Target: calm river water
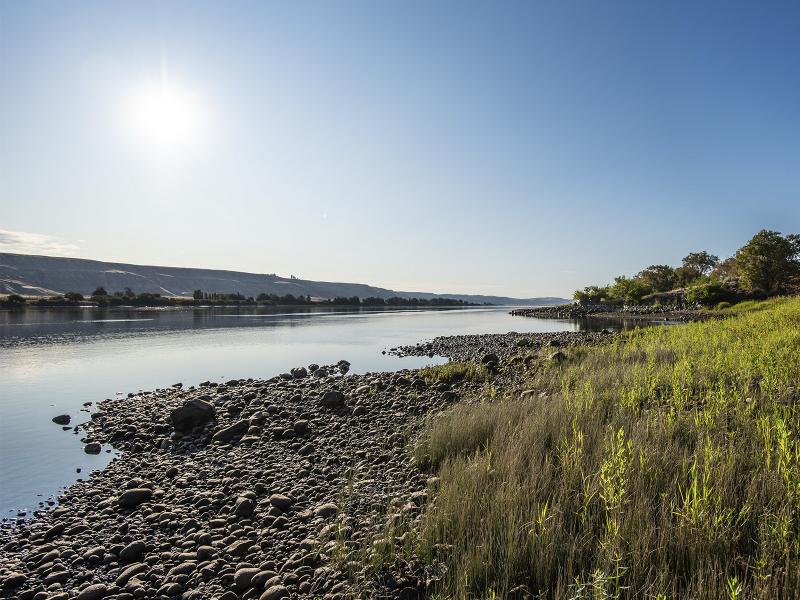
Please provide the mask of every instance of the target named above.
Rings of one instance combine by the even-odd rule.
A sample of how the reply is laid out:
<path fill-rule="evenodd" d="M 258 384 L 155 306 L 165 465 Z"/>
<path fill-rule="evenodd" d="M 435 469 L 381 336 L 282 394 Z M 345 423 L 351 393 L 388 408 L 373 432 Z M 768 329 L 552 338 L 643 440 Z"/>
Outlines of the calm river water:
<path fill-rule="evenodd" d="M 352 363 L 352 372 L 395 370 L 445 361 L 441 358 L 399 358 L 380 352 L 390 348 L 450 334 L 560 331 L 587 328 L 578 322 L 511 317 L 505 307 L 465 309 L 405 311 L 218 309 L 155 310 L 131 309 L 100 310 L 96 309 L 0 311 L 0 517 L 14 519 L 20 511 L 30 513 L 57 496 L 61 489 L 94 469 L 102 468 L 112 457 L 107 451 L 92 457 L 83 452 L 79 434 L 50 422 L 55 414 L 71 414 L 73 426 L 86 420 L 92 403 L 120 394 L 168 386 L 179 381 L 189 386 L 207 380 L 218 381 L 236 378 L 267 378 L 300 365 L 332 363 L 344 358 Z M 597 323 L 592 327 L 608 327 L 609 323 Z"/>

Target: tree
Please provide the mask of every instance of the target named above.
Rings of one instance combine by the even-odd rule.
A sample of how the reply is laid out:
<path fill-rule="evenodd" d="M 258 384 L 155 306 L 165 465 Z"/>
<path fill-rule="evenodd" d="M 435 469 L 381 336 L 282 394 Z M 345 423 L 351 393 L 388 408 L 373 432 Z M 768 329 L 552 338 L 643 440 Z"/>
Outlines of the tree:
<path fill-rule="evenodd" d="M 196 300 L 202 300 L 203 298 L 203 293 L 201 289 L 195 289 L 193 293 L 193 299 Z"/>
<path fill-rule="evenodd" d="M 23 296 L 16 294 L 12 294 L 7 297 L 6 302 L 9 306 L 14 307 L 20 307 L 26 305 L 26 300 Z"/>
<path fill-rule="evenodd" d="M 779 232 L 768 230 L 761 230 L 735 253 L 735 262 L 743 286 L 750 291 L 759 291 L 769 294 L 779 293 L 787 289 L 792 279 L 800 274 L 800 236 L 793 234 L 783 236 Z"/>
<path fill-rule="evenodd" d="M 637 278 L 656 292 L 664 292 L 673 289 L 676 279 L 675 270 L 671 267 L 667 265 L 651 265 L 637 274 Z"/>
<path fill-rule="evenodd" d="M 642 281 L 636 278 L 630 278 L 623 276 L 615 277 L 615 282 L 610 290 L 612 297 L 621 300 L 626 303 L 632 303 L 636 304 L 640 302 L 642 298 L 653 290 Z"/>
<path fill-rule="evenodd" d="M 103 297 L 108 295 L 108 294 L 104 287 L 100 286 L 101 287 L 98 287 L 93 291 L 92 296 L 99 297 L 103 296 Z"/>
<path fill-rule="evenodd" d="M 610 295 L 609 288 L 608 286 L 601 287 L 597 286 L 588 286 L 581 290 L 577 290 L 572 297 L 581 304 L 586 304 L 601 303 L 608 300 Z"/>
<path fill-rule="evenodd" d="M 719 257 L 711 254 L 706 251 L 689 253 L 682 261 L 682 266 L 687 269 L 695 271 L 700 275 L 704 275 L 710 272 L 719 262 Z"/>

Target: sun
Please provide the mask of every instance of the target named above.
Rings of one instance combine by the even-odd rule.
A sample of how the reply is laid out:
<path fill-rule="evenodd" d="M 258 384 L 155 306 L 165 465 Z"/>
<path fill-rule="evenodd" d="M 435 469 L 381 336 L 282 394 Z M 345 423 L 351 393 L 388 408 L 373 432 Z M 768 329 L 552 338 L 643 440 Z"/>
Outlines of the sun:
<path fill-rule="evenodd" d="M 159 84 L 135 90 L 127 97 L 124 108 L 124 119 L 130 134 L 148 149 L 155 151 L 166 151 L 177 150 L 191 145 L 199 141 L 202 136 L 205 125 L 204 113 L 198 98 L 190 92 L 163 84 Z"/>

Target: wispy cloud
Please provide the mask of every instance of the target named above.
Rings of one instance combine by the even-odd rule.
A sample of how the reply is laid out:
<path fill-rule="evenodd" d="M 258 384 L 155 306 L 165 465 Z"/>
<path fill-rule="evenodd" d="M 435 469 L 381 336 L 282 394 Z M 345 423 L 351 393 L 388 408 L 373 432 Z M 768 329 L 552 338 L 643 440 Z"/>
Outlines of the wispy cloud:
<path fill-rule="evenodd" d="M 24 254 L 38 254 L 64 256 L 72 256 L 78 253 L 80 249 L 77 245 L 66 242 L 57 237 L 49 235 L 36 233 L 4 230 L 0 228 L 0 252 L 8 252 Z"/>

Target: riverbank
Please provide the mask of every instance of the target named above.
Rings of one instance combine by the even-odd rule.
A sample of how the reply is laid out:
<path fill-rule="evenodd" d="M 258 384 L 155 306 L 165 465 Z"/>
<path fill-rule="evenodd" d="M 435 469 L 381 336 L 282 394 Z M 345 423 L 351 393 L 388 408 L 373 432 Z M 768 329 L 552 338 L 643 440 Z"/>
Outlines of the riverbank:
<path fill-rule="evenodd" d="M 436 479 L 435 494 L 418 521 L 386 521 L 388 548 L 372 565 L 376 573 L 414 557 L 417 569 L 430 575 L 432 595 L 438 598 L 749 598 L 796 598 L 800 583 L 800 548 L 796 542 L 800 527 L 800 459 L 800 418 L 797 407 L 800 384 L 800 298 L 788 298 L 736 306 L 723 311 L 728 318 L 668 327 L 654 327 L 625 332 L 606 345 L 567 348 L 528 369 L 511 390 L 497 393 L 503 401 L 458 404 L 428 424 L 413 445 L 414 458 Z"/>
<path fill-rule="evenodd" d="M 299 597 L 345 598 L 358 578 L 359 549 L 374 536 L 375 519 L 391 505 L 404 506 L 407 514 L 419 514 L 427 493 L 428 477 L 403 449 L 428 417 L 463 399 L 478 397 L 490 381 L 498 385 L 507 372 L 508 347 L 534 353 L 541 347 L 565 348 L 603 334 L 527 334 L 525 346 L 518 346 L 518 336 L 463 336 L 459 343 L 435 345 L 438 351 L 485 364 L 469 374 L 425 370 L 349 375 L 346 361 L 327 367 L 305 366 L 268 380 L 233 380 L 221 385 L 210 383 L 187 389 L 177 386 L 99 403 L 86 428 L 86 444 L 108 442 L 123 453 L 105 469 L 67 489 L 57 508 L 3 532 L 0 580 L 6 595 L 23 599 L 176 597 L 233 599 Z M 398 597 L 416 597 L 426 582 L 398 569 L 375 584 Z M 184 415 L 198 418 L 192 431 Z"/>
<path fill-rule="evenodd" d="M 514 316 L 559 319 L 582 319 L 589 318 L 612 319 L 616 318 L 648 320 L 660 320 L 680 322 L 690 322 L 708 319 L 713 316 L 709 311 L 686 308 L 676 308 L 668 306 L 633 305 L 617 307 L 613 309 L 608 306 L 584 306 L 577 304 L 562 305 L 515 309 L 509 312 Z"/>

